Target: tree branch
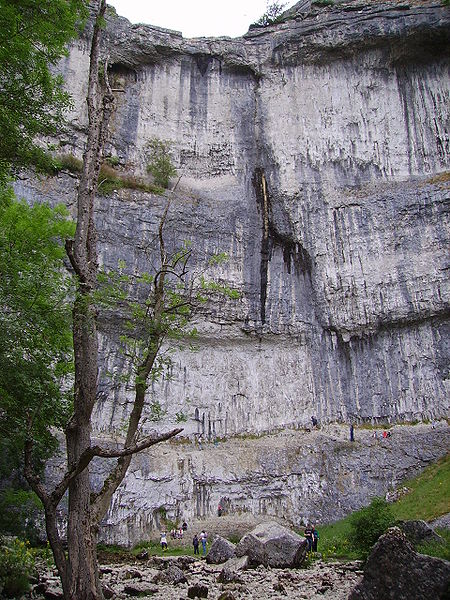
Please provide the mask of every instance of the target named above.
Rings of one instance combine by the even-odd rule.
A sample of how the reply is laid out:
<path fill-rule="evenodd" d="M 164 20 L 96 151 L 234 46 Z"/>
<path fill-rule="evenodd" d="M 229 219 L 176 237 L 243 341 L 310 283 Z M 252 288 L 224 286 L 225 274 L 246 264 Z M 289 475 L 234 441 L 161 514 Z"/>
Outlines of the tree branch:
<path fill-rule="evenodd" d="M 140 442 L 126 448 L 119 450 L 112 450 L 95 446 L 88 448 L 81 454 L 77 463 L 66 473 L 61 481 L 51 494 L 52 502 L 57 504 L 61 499 L 68 487 L 71 481 L 86 469 L 94 457 L 111 458 L 118 458 L 132 455 L 152 446 L 160 442 L 165 441 L 179 434 L 184 429 L 178 428 L 163 434 L 155 434 L 147 437 Z"/>

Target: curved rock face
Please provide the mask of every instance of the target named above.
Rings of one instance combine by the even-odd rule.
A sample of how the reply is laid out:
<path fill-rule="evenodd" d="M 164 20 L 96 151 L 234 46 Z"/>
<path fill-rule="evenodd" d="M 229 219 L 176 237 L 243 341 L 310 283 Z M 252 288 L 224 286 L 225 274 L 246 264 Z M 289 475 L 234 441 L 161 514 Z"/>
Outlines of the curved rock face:
<path fill-rule="evenodd" d="M 184 39 L 179 33 L 131 23 L 112 14 L 107 19 L 106 42 L 112 82 L 117 96 L 107 151 L 126 171 L 145 176 L 148 158 L 147 145 L 152 138 L 168 139 L 181 180 L 171 209 L 168 245 L 192 240 L 200 267 L 210 252 L 227 251 L 230 260 L 217 271 L 224 282 L 242 292 L 239 300 L 210 307 L 198 323 L 198 352 L 176 351 L 170 379 L 164 378 L 148 389 L 149 406 L 158 401 L 163 413 L 160 429 L 183 419 L 186 435 L 202 434 L 208 440 L 246 433 L 258 434 L 288 427 L 305 427 L 315 415 L 321 422 L 412 421 L 449 415 L 448 256 L 449 75 L 448 71 L 449 13 L 439 2 L 340 3 L 332 8 L 302 3 L 280 25 L 252 29 L 241 39 Z M 166 199 L 139 191 L 122 190 L 98 199 L 97 218 L 102 263 L 115 267 L 121 258 L 131 270 L 146 269 L 146 249 L 155 232 Z M 119 321 L 104 317 L 101 324 L 102 374 L 95 429 L 120 439 L 123 420 L 129 413 L 133 390 L 106 377 L 107 371 L 120 375 L 130 370 L 119 351 Z M 80 39 L 60 67 L 75 101 L 71 128 L 60 142 L 63 151 L 81 155 L 85 136 L 88 40 Z M 42 183 L 25 179 L 17 183 L 17 191 L 26 198 L 74 201 L 75 178 L 63 175 Z M 155 426 L 150 408 L 142 431 Z M 195 503 L 186 508 L 190 514 L 202 514 Z M 223 496 L 234 496 L 231 487 L 226 484 Z"/>

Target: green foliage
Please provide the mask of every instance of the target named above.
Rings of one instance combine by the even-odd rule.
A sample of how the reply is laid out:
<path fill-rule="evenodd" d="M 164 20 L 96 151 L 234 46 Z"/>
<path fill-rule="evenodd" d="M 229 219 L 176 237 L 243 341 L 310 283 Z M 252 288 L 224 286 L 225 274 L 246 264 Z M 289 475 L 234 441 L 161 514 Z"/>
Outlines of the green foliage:
<path fill-rule="evenodd" d="M 353 514 L 350 520 L 351 527 L 349 540 L 352 547 L 363 556 L 366 556 L 372 547 L 378 539 L 395 521 L 391 505 L 386 502 L 383 498 L 375 497 L 368 506 Z"/>
<path fill-rule="evenodd" d="M 160 421 L 166 413 L 163 409 L 161 405 L 158 401 L 155 401 L 150 404 L 150 420 L 155 421 Z"/>
<path fill-rule="evenodd" d="M 333 6 L 334 4 L 334 0 L 313 0 L 312 4 L 318 6 L 323 6 L 321 7 L 329 6 Z"/>
<path fill-rule="evenodd" d="M 42 505 L 36 495 L 32 492 L 22 489 L 7 488 L 0 492 L 0 530 L 3 534 L 16 536 L 23 540 L 28 540 L 32 543 L 37 543 L 38 539 L 38 532 L 36 526 L 38 517 L 42 515 Z"/>
<path fill-rule="evenodd" d="M 33 555 L 28 546 L 28 543 L 15 539 L 11 541 L 3 541 L 0 547 L 0 596 L 3 598 L 19 598 L 29 590 L 29 578 L 34 568 L 34 560 Z"/>
<path fill-rule="evenodd" d="M 148 142 L 147 149 L 150 155 L 147 170 L 154 178 L 155 184 L 165 189 L 168 188 L 170 178 L 176 176 L 177 172 L 172 162 L 170 151 L 171 144 L 169 141 L 156 138 L 153 138 Z"/>
<path fill-rule="evenodd" d="M 400 520 L 418 519 L 431 520 L 449 512 L 450 484 L 450 454 L 444 457 L 426 469 L 417 477 L 411 480 L 405 482 L 401 485 L 407 487 L 409 492 L 392 505 L 394 516 Z"/>
<path fill-rule="evenodd" d="M 83 168 L 83 161 L 71 154 L 65 154 L 58 156 L 55 160 L 55 167 L 57 171 L 63 170 L 67 170 L 72 173 L 81 173 Z"/>
<path fill-rule="evenodd" d="M 278 23 L 281 21 L 280 17 L 284 10 L 286 4 L 281 4 L 277 2 L 271 3 L 267 2 L 266 12 L 253 24 L 255 25 L 264 27 Z"/>
<path fill-rule="evenodd" d="M 157 186 L 148 184 L 141 179 L 132 175 L 120 172 L 113 168 L 119 163 L 111 157 L 110 159 L 106 159 L 105 163 L 101 167 L 98 180 L 98 190 L 99 194 L 106 195 L 123 188 L 128 189 L 138 189 L 143 191 L 160 195 L 164 190 Z M 57 157 L 53 163 L 55 172 L 66 170 L 72 173 L 81 173 L 83 166 L 83 161 L 70 154 L 65 154 Z"/>
<path fill-rule="evenodd" d="M 40 461 L 51 455 L 56 446 L 53 428 L 64 427 L 70 411 L 70 397 L 62 389 L 61 383 L 72 370 L 71 297 L 74 292 L 71 280 L 63 266 L 64 249 L 62 240 L 74 234 L 74 225 L 68 218 L 67 210 L 61 206 L 52 208 L 44 204 L 30 207 L 23 201 L 16 200 L 11 189 L 1 188 L 0 193 L 0 322 L 0 439 L 1 450 L 0 473 L 10 473 L 12 468 L 19 465 L 27 435 L 32 432 L 35 443 L 36 455 Z"/>
<path fill-rule="evenodd" d="M 176 422 L 178 423 L 187 422 L 187 417 L 184 413 L 180 411 L 181 412 L 177 412 L 175 416 L 176 418 Z"/>
<path fill-rule="evenodd" d="M 118 166 L 120 161 L 119 162 L 119 158 L 116 156 L 110 156 L 105 158 L 105 163 L 114 168 Z"/>
<path fill-rule="evenodd" d="M 53 75 L 51 71 L 65 53 L 68 42 L 78 34 L 82 19 L 87 15 L 83 0 L 28 0 L 22 3 L 15 0 L 2 0 L 0 14 L 0 132 L 0 181 L 11 172 L 30 165 L 47 172 L 51 169 L 51 158 L 35 141 L 38 136 L 55 134 L 64 122 L 64 113 L 70 105 L 70 98 L 62 89 L 62 77 Z"/>

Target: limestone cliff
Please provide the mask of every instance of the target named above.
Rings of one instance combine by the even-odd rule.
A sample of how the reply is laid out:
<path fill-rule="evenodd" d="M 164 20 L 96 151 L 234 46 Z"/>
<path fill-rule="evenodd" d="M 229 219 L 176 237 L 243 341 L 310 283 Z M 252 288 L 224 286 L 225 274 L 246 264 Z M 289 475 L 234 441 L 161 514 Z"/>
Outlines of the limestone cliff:
<path fill-rule="evenodd" d="M 305 1 L 276 26 L 252 29 L 241 39 L 184 39 L 181 34 L 146 25 L 134 25 L 110 13 L 104 50 L 110 55 L 111 74 L 118 92 L 107 151 L 126 171 L 145 176 L 146 144 L 155 137 L 171 141 L 176 166 L 182 176 L 171 215 L 170 242 L 192 240 L 200 257 L 211 251 L 226 251 L 230 258 L 219 273 L 224 281 L 243 292 L 240 301 L 211 308 L 199 323 L 198 352 L 177 351 L 170 380 L 163 380 L 149 389 L 149 404 L 156 399 L 167 413 L 157 427 L 165 428 L 181 414 L 186 415 L 185 436 L 201 433 L 208 439 L 304 427 L 314 414 L 321 422 L 410 421 L 449 415 L 449 284 L 448 271 L 449 133 L 449 10 L 437 2 L 409 2 L 346 2 L 326 7 L 315 4 L 305 13 Z M 146 246 L 154 231 L 166 199 L 143 192 L 120 190 L 98 201 L 97 217 L 102 262 L 115 267 L 120 257 L 133 269 L 144 268 Z M 71 127 L 60 143 L 63 151 L 81 155 L 86 125 L 85 97 L 89 40 L 80 39 L 60 68 L 75 99 Z M 133 392 L 103 377 L 96 417 L 96 430 L 118 435 Z M 75 178 L 64 173 L 41 184 L 24 177 L 16 186 L 23 196 L 74 200 Z M 280 480 L 279 497 L 291 497 L 292 505 L 268 498 L 264 510 L 291 518 L 301 513 L 310 489 L 304 480 Z M 215 510 L 217 497 L 177 493 L 184 476 L 167 469 L 178 512 L 199 516 Z M 102 336 L 103 372 L 127 370 L 117 351 L 117 323 L 104 318 Z M 134 538 L 154 522 L 137 506 L 128 511 Z M 238 497 L 243 490 L 221 475 L 219 487 L 223 496 Z M 152 473 L 151 454 L 134 460 L 136 472 Z M 342 512 L 330 496 L 320 514 L 327 518 Z M 146 504 L 145 513 L 167 504 L 156 493 Z M 282 470 L 282 450 L 273 453 L 274 469 Z M 119 506 L 133 477 L 132 473 L 116 498 Z M 328 475 L 318 469 L 317 495 Z M 264 509 L 259 501 L 244 508 L 258 512 Z M 253 490 L 266 483 L 252 479 Z M 192 486 L 202 486 L 191 472 Z M 440 444 L 432 458 L 443 452 Z"/>

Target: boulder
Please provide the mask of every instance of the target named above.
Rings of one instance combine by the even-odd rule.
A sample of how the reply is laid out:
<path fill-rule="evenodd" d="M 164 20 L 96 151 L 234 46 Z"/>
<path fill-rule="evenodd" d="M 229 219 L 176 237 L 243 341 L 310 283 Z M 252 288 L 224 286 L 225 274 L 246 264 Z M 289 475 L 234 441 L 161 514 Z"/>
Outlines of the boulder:
<path fill-rule="evenodd" d="M 236 556 L 240 557 L 245 555 L 248 556 L 250 566 L 254 566 L 261 565 L 279 568 L 288 568 L 297 567 L 301 565 L 306 555 L 307 547 L 306 539 L 275 522 L 268 522 L 259 525 L 248 534 L 243 537 L 236 547 Z"/>
<path fill-rule="evenodd" d="M 143 582 L 137 582 L 135 583 L 130 583 L 124 586 L 123 591 L 126 595 L 134 597 L 150 596 L 158 592 L 158 588 L 147 583 Z"/>
<path fill-rule="evenodd" d="M 410 600 L 422 600 L 426 598 L 433 598 L 433 600 L 443 600 L 448 597 L 448 593 L 450 581 L 450 562 L 437 558 L 426 556 L 416 552 L 398 527 L 393 527 L 385 534 L 380 537 L 368 558 L 364 568 L 363 579 L 350 594 L 349 600 L 379 600 L 383 598 L 404 598 Z"/>
<path fill-rule="evenodd" d="M 234 583 L 242 583 L 242 579 L 237 571 L 231 569 L 225 566 L 220 573 L 217 578 L 217 582 L 225 584 Z"/>
<path fill-rule="evenodd" d="M 175 585 L 182 583 L 186 583 L 187 579 L 184 573 L 180 568 L 173 564 L 170 564 L 168 567 L 156 575 L 152 580 L 156 583 L 169 583 Z"/>
<path fill-rule="evenodd" d="M 220 564 L 225 562 L 231 558 L 235 556 L 235 545 L 229 541 L 224 538 L 217 536 L 212 545 L 206 557 L 206 562 L 209 564 Z"/>
<path fill-rule="evenodd" d="M 431 542 L 444 543 L 443 538 L 435 532 L 433 528 L 428 525 L 424 520 L 420 520 L 401 521 L 398 525 L 410 542 L 414 545 L 422 543 Z"/>
<path fill-rule="evenodd" d="M 248 556 L 245 555 L 241 557 L 234 557 L 229 559 L 223 566 L 223 567 L 235 572 L 242 571 L 248 569 L 249 565 L 249 561 Z"/>
<path fill-rule="evenodd" d="M 187 591 L 188 598 L 207 598 L 208 596 L 208 587 L 205 585 L 200 584 L 196 584 L 188 588 L 188 593 Z"/>

